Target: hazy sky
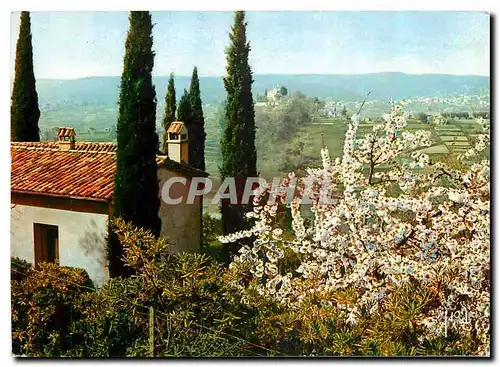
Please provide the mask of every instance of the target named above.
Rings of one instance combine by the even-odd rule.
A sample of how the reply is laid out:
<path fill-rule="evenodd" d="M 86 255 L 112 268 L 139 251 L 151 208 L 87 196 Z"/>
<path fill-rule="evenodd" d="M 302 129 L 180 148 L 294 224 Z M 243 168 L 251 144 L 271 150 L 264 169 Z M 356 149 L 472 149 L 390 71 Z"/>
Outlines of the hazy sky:
<path fill-rule="evenodd" d="M 251 43 L 250 63 L 255 74 L 352 74 L 385 71 L 398 71 L 410 73 L 436 73 L 489 75 L 490 61 L 489 14 L 474 12 L 247 12 L 248 38 Z M 125 39 L 128 26 L 128 12 L 33 12 L 31 15 L 36 78 L 76 78 L 90 76 L 121 75 Z M 197 65 L 201 76 L 220 76 L 225 74 L 225 49 L 233 16 L 231 12 L 153 12 L 155 62 L 154 75 L 168 75 L 171 71 L 178 75 L 190 75 L 193 66 Z M 11 17 L 11 66 L 15 56 L 15 43 L 18 37 L 19 13 L 13 13 Z"/>

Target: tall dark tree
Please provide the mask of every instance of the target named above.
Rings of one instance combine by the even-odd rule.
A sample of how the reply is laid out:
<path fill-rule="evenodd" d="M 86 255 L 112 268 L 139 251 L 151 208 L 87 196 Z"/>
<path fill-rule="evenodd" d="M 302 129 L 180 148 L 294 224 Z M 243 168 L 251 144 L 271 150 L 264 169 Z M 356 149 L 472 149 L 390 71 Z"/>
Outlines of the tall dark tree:
<path fill-rule="evenodd" d="M 167 138 L 167 134 L 166 132 L 170 123 L 176 120 L 176 96 L 175 91 L 174 76 L 171 72 L 168 84 L 167 92 L 165 100 L 165 108 L 164 117 L 162 121 L 162 126 L 164 130 L 162 142 L 162 148 L 163 152 L 167 152 L 167 146 L 166 142 Z"/>
<path fill-rule="evenodd" d="M 39 122 L 40 114 L 33 64 L 33 57 L 31 27 L 30 16 L 29 12 L 22 11 L 21 16 L 19 35 L 16 46 L 15 71 L 14 81 L 11 99 L 11 141 L 24 141 L 29 142 L 40 141 L 38 122 Z"/>
<path fill-rule="evenodd" d="M 184 123 L 188 130 L 189 136 L 191 133 L 192 113 L 191 108 L 191 104 L 189 92 L 184 88 L 184 93 L 180 99 L 177 108 L 177 121 L 185 122 Z"/>
<path fill-rule="evenodd" d="M 117 125 L 117 171 L 115 177 L 114 206 L 113 217 L 121 217 L 139 227 L 151 230 L 155 235 L 159 235 L 161 227 L 161 221 L 158 215 L 160 205 L 156 158 L 158 139 L 155 122 L 156 112 L 156 93 L 152 81 L 152 72 L 154 60 L 151 13 L 144 11 L 132 11 L 129 16 L 129 29 L 125 45 L 124 65 L 121 81 L 119 103 L 119 113 Z M 130 274 L 130 270 L 125 268 L 121 260 L 122 248 L 115 234 L 111 230 L 108 237 L 110 270 L 110 276 L 117 276 Z"/>
<path fill-rule="evenodd" d="M 191 129 L 189 132 L 190 139 L 189 152 L 189 159 L 190 165 L 201 170 L 205 171 L 205 143 L 206 135 L 204 125 L 204 119 L 198 74 L 197 67 L 194 67 L 192 75 L 189 93 L 191 104 Z"/>
<path fill-rule="evenodd" d="M 245 13 L 237 10 L 234 17 L 234 22 L 230 34 L 230 44 L 226 51 L 227 64 L 224 85 L 227 92 L 227 98 L 225 106 L 226 127 L 221 139 L 222 164 L 220 171 L 222 179 L 233 176 L 236 180 L 236 187 L 238 194 L 238 204 L 232 204 L 224 199 L 221 206 L 224 233 L 230 233 L 245 228 L 245 213 L 248 208 L 240 202 L 246 178 L 257 176 L 256 166 L 257 158 L 255 143 L 255 113 L 251 87 L 253 82 L 252 73 L 248 60 L 250 45 L 246 37 L 246 30 Z M 226 246 L 226 261 L 228 262 L 235 247 Z"/>

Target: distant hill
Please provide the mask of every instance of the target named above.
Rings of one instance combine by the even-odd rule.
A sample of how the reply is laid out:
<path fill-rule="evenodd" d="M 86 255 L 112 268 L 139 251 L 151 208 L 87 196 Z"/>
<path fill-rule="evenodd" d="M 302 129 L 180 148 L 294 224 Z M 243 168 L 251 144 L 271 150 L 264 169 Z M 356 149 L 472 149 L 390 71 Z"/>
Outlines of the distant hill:
<path fill-rule="evenodd" d="M 323 99 L 328 97 L 335 100 L 350 101 L 362 100 L 367 93 L 371 92 L 371 99 L 377 99 L 381 100 L 431 96 L 461 93 L 472 93 L 489 89 L 490 85 L 489 76 L 465 76 L 437 74 L 427 74 L 417 75 L 394 72 L 351 75 L 254 75 L 253 94 L 264 94 L 265 89 L 270 89 L 280 85 L 286 86 L 289 92 L 300 91 L 306 95 Z M 92 77 L 69 80 L 42 79 L 37 81 L 37 88 L 40 101 L 46 104 L 55 105 L 66 102 L 80 104 L 115 106 L 118 100 L 120 77 Z M 222 77 L 200 77 L 200 84 L 203 102 L 213 104 L 222 102 L 225 98 L 225 92 Z M 168 80 L 167 76 L 154 77 L 158 100 L 161 104 L 164 99 Z M 190 77 L 178 75 L 175 79 L 178 97 L 182 94 L 184 88 L 188 89 Z"/>

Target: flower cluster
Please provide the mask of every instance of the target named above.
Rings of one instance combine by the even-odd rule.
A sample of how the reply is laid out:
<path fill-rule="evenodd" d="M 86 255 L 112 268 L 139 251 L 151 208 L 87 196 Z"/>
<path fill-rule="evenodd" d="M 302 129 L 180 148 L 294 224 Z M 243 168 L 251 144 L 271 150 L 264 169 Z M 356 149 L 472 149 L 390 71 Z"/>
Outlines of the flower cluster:
<path fill-rule="evenodd" d="M 472 160 L 489 144 L 489 128 L 484 120 L 478 120 L 484 130 L 473 149 L 460 157 L 464 170 L 451 169 L 441 162 L 433 163 L 428 155 L 419 152 L 432 144 L 430 131 L 406 131 L 408 114 L 398 105 L 394 105 L 391 112 L 373 126 L 373 133 L 357 138 L 359 115 L 353 115 L 346 133 L 342 158 L 331 159 L 326 146 L 321 149 L 322 168 L 308 170 L 301 182 L 308 192 L 301 191 L 291 202 L 291 234 L 285 235 L 277 219 L 278 207 L 286 202 L 279 196 L 273 204 L 257 205 L 249 216 L 255 220 L 253 228 L 221 239 L 225 243 L 252 236 L 254 240 L 252 246 L 244 245 L 232 265 L 250 262 L 256 290 L 292 308 L 298 306 L 308 294 L 314 293 L 343 310 L 353 324 L 362 310 L 376 311 L 380 301 L 389 296 L 393 289 L 411 281 L 422 281 L 434 287 L 443 308 L 458 299 L 466 307 L 470 316 L 465 328 L 476 333 L 484 345 L 484 353 L 489 353 L 490 263 L 490 160 Z M 420 325 L 430 335 L 441 335 L 443 331 L 443 314 L 438 307 L 421 318 Z M 355 302 L 332 301 L 327 295 L 346 289 L 355 289 L 357 297 Z M 284 269 L 285 252 L 293 252 L 301 262 L 293 269 Z M 320 197 L 328 197 L 327 205 Z M 263 203 L 266 192 L 261 195 Z M 285 178 L 284 185 L 291 181 Z"/>

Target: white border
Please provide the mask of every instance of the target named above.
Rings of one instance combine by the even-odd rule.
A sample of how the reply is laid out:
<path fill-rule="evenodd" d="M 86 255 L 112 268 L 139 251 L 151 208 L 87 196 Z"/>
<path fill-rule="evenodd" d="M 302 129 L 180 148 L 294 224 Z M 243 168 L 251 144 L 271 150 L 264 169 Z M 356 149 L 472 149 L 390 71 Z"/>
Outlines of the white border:
<path fill-rule="evenodd" d="M 233 10 L 237 9 L 252 10 L 359 10 L 436 10 L 485 11 L 498 15 L 498 2 L 483 0 L 468 1 L 462 0 L 446 1 L 424 0 L 408 2 L 389 0 L 380 1 L 366 0 L 340 2 L 329 0 L 315 1 L 221 0 L 215 2 L 186 0 L 180 1 L 123 0 L 104 3 L 98 0 L 87 0 L 83 2 L 62 2 L 55 0 L 19 0 L 10 4 L 1 2 L 1 34 L 4 47 L 9 47 L 10 39 L 10 12 L 18 10 L 71 10 L 75 11 L 108 10 L 222 10 Z M 10 112 L 10 72 L 9 57 L 2 57 L 0 61 L 2 65 L 1 82 L 2 117 L 0 125 L 0 137 L 5 140 L 0 146 L 1 160 L 0 195 L 2 214 L 1 231 L 6 237 L 2 242 L 1 292 L 5 300 L 10 292 L 10 259 L 9 236 L 10 230 L 10 194 L 10 153 L 8 148 Z M 15 363 L 10 354 L 11 339 L 10 332 L 10 303 L 4 300 L 1 304 L 0 317 L 1 322 L 0 338 L 1 358 L 2 366 Z M 407 364 L 407 360 L 364 360 L 356 361 L 365 364 L 394 362 Z M 313 363 L 332 363 L 344 365 L 351 365 L 354 360 L 320 360 Z M 190 361 L 159 360 L 151 363 L 185 364 Z M 93 363 L 119 366 L 123 361 L 91 361 Z M 500 225 L 500 217 L 496 214 L 493 226 L 495 235 Z M 462 365 L 469 364 L 470 360 L 451 360 L 453 364 Z M 267 361 L 264 363 L 290 363 L 290 359 L 281 361 Z M 493 139 L 498 140 L 499 128 L 495 127 Z M 495 157 L 495 173 L 499 172 L 498 157 Z M 500 208 L 498 194 L 494 196 L 496 208 Z M 492 261 L 497 264 L 499 249 L 492 253 L 496 256 Z M 255 361 L 239 360 L 238 363 L 248 365 Z M 495 37 L 495 42 L 491 50 L 498 49 L 498 41 Z M 496 269 L 494 284 L 498 284 L 498 269 Z M 305 365 L 311 361 L 296 361 Z M 417 365 L 424 364 L 423 360 L 415 363 Z M 492 349 L 498 351 L 496 342 Z M 498 294 L 494 304 L 498 306 Z M 211 361 L 195 361 L 204 364 Z M 495 102 L 495 115 L 497 115 L 497 106 Z M 131 362 L 142 364 L 143 361 Z M 218 360 L 213 362 L 219 363 L 224 361 Z M 497 177 L 492 177 L 494 183 Z"/>
<path fill-rule="evenodd" d="M 411 1 L 386 0 L 382 1 L 364 0 L 354 0 L 342 2 L 327 0 L 297 1 L 291 0 L 255 0 L 251 1 L 239 0 L 229 0 L 209 1 L 197 0 L 171 1 L 149 0 L 139 1 L 129 0 L 104 2 L 96 0 L 90 0 L 83 2 L 61 2 L 57 0 L 46 0 L 42 1 L 32 0 L 19 0 L 7 7 L 10 11 L 21 10 L 29 10 L 33 11 L 48 10 L 74 11 L 117 10 L 196 10 L 200 11 L 229 10 L 246 10 L 250 11 L 265 10 L 300 10 L 304 11 L 321 10 L 384 11 L 397 10 L 426 11 L 431 10 L 447 11 L 451 10 L 460 11 L 494 11 L 492 1 L 487 0 L 465 1 L 467 0 L 443 1 L 422 0 L 417 2 Z"/>

